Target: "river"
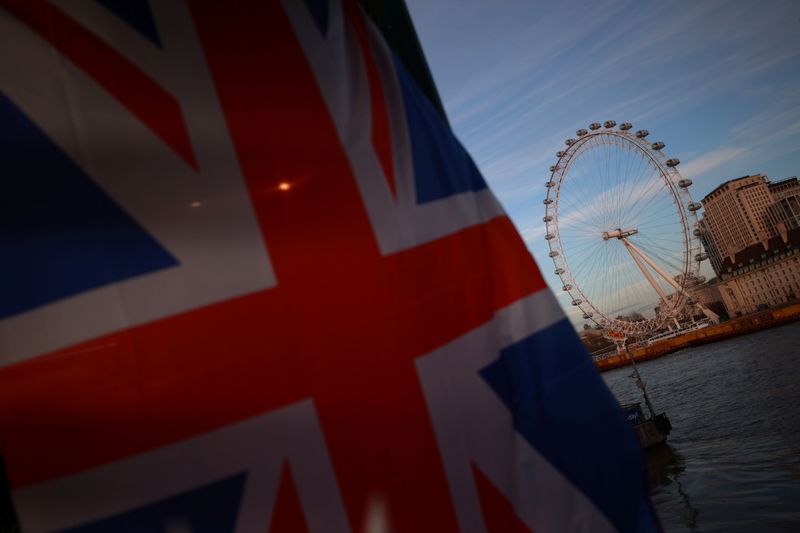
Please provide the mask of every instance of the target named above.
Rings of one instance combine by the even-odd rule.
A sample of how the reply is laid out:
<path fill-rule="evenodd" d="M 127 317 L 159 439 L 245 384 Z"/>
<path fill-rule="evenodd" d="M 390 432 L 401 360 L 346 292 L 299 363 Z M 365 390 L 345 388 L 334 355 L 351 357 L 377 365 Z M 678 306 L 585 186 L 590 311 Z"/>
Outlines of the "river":
<path fill-rule="evenodd" d="M 800 322 L 700 347 L 690 348 L 638 365 L 656 410 L 667 413 L 674 427 L 666 445 L 646 452 L 652 499 L 666 532 L 700 531 L 705 532 L 800 532 Z M 605 381 L 621 402 L 641 401 L 641 396 L 632 379 L 630 366 L 603 373 Z"/>

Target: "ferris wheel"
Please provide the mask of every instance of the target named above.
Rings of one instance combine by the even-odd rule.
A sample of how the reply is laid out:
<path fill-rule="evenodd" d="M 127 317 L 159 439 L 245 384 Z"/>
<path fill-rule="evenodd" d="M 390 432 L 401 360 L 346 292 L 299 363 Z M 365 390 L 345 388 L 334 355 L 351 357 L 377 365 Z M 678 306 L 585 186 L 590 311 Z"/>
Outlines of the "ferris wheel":
<path fill-rule="evenodd" d="M 702 250 L 698 238 L 701 234 L 696 213 L 702 206 L 692 200 L 689 189 L 693 182 L 681 176 L 678 170 L 679 160 L 664 155 L 664 142 L 650 142 L 647 129 L 633 132 L 631 123 L 618 124 L 610 120 L 602 124 L 594 123 L 576 132 L 576 138 L 566 139 L 564 150 L 557 152 L 557 162 L 550 168 L 551 176 L 546 182 L 545 214 L 546 236 L 556 274 L 577 315 L 605 329 L 628 337 L 645 335 L 676 319 L 688 306 L 697 307 L 716 323 L 719 318 L 690 295 L 689 287 L 705 280 L 699 275 L 700 263 L 708 257 Z"/>

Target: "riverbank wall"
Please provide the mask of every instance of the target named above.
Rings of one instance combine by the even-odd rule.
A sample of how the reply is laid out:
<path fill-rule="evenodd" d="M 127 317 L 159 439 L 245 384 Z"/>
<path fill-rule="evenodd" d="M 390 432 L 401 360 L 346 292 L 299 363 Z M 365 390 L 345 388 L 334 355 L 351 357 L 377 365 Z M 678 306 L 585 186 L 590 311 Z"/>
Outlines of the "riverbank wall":
<path fill-rule="evenodd" d="M 748 315 L 731 319 L 724 322 L 660 341 L 647 346 L 642 346 L 631 349 L 636 362 L 651 360 L 668 354 L 683 348 L 705 344 L 785 324 L 800 319 L 800 302 L 783 307 L 771 309 Z M 625 355 L 612 354 L 599 358 L 595 358 L 595 363 L 600 372 L 630 364 L 629 358 Z"/>

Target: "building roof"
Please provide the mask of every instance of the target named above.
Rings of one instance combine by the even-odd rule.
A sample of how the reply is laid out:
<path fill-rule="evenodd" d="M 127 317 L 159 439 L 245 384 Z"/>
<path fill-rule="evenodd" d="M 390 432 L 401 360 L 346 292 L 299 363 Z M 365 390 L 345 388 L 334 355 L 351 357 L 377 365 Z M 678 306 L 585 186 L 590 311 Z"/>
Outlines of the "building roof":
<path fill-rule="evenodd" d="M 796 247 L 800 246 L 800 228 L 796 228 L 789 231 L 787 235 L 787 241 L 785 242 L 779 237 L 770 238 L 766 249 L 760 242 L 749 246 L 739 251 L 735 255 L 735 261 L 732 262 L 729 257 L 726 257 L 721 266 L 721 272 L 727 272 L 727 269 L 736 269 L 739 264 L 744 266 L 762 259 L 762 255 L 779 253 L 792 247 Z"/>
<path fill-rule="evenodd" d="M 796 176 L 792 176 L 779 181 L 767 183 L 770 188 L 777 188 L 783 185 L 789 184 L 789 183 L 798 181 L 798 178 Z"/>
<path fill-rule="evenodd" d="M 704 197 L 703 196 L 702 202 L 704 202 L 712 195 L 725 186 L 733 182 L 752 177 L 759 176 L 764 176 L 764 174 L 757 174 L 753 175 L 746 175 L 741 177 L 728 180 L 722 183 Z"/>
<path fill-rule="evenodd" d="M 757 182 L 755 183 L 751 183 L 738 188 L 737 191 L 737 192 L 743 190 L 756 187 L 761 184 Z"/>

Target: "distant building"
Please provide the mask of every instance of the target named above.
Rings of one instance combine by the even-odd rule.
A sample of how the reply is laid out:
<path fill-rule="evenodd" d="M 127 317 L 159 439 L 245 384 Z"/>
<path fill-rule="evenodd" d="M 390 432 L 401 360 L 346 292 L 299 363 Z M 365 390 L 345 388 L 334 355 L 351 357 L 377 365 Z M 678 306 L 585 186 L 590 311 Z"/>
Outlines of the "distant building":
<path fill-rule="evenodd" d="M 767 217 L 770 223 L 781 236 L 785 240 L 788 231 L 800 227 L 800 182 L 797 177 L 792 177 L 781 181 L 769 184 L 769 188 L 773 196 L 774 203 L 767 208 Z"/>
<path fill-rule="evenodd" d="M 795 177 L 772 183 L 762 173 L 726 181 L 702 199 L 705 211 L 698 227 L 701 240 L 719 280 L 716 286 L 729 316 L 735 316 L 782 304 L 800 298 L 800 181 Z"/>
<path fill-rule="evenodd" d="M 698 302 L 724 318 L 727 313 L 719 287 L 719 278 L 712 278 L 712 279 L 694 286 L 689 289 L 690 294 L 696 298 Z"/>
<path fill-rule="evenodd" d="M 760 243 L 749 246 L 736 254 L 733 262 L 727 258 L 723 264 L 723 273 L 719 289 L 728 314 L 732 317 L 757 311 L 769 307 L 778 306 L 800 298 L 800 227 L 787 232 L 787 241 L 783 241 L 781 237 L 774 237 L 764 246 Z"/>
<path fill-rule="evenodd" d="M 761 174 L 746 176 L 724 182 L 701 200 L 704 208 L 704 225 L 708 232 L 706 238 L 711 238 L 723 261 L 726 257 L 732 260 L 738 251 L 757 243 L 766 244 L 769 239 L 777 235 L 776 229 L 769 223 L 766 211 L 774 202 L 766 176 Z"/>
<path fill-rule="evenodd" d="M 796 176 L 794 176 L 780 181 L 768 183 L 768 187 L 775 201 L 777 201 L 800 194 L 800 182 Z"/>

